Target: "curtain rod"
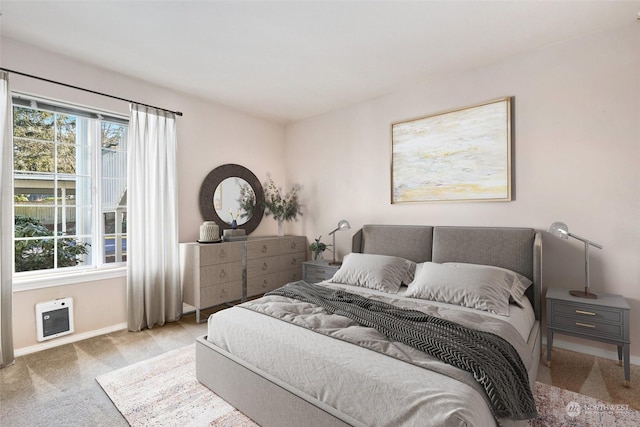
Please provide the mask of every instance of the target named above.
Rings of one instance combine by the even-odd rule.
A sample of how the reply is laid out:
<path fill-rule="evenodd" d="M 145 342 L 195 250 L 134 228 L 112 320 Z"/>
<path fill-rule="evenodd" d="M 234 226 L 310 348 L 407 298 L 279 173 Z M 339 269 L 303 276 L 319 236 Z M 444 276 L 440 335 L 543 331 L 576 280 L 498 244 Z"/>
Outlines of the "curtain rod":
<path fill-rule="evenodd" d="M 178 111 L 173 111 L 168 109 L 157 107 L 147 104 L 127 99 L 112 95 L 107 94 L 84 88 L 60 82 L 36 76 L 1 67 L 0 66 L 0 70 L 19 75 L 55 84 L 67 87 L 74 89 L 83 91 L 102 96 L 127 102 L 137 104 L 144 106 L 158 109 L 163 111 L 172 113 L 178 116 L 183 116 L 183 113 Z"/>

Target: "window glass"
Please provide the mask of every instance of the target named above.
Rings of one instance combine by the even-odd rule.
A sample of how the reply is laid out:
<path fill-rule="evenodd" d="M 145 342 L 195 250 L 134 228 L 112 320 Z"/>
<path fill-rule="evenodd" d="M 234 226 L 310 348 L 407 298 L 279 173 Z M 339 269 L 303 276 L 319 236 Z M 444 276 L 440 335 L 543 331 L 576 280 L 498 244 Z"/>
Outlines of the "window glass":
<path fill-rule="evenodd" d="M 126 262 L 126 139 L 128 126 L 126 120 L 80 109 L 76 111 L 68 106 L 58 106 L 21 97 L 14 99 L 14 164 L 15 272 L 96 267 L 109 263 Z"/>

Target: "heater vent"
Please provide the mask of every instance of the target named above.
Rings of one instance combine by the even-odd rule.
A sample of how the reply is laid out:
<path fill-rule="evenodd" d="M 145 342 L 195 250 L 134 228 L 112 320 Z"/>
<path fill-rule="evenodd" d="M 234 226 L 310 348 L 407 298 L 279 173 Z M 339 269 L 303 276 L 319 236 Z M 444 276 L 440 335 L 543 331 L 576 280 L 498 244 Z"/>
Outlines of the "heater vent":
<path fill-rule="evenodd" d="M 73 333 L 74 329 L 73 322 L 73 299 L 69 297 L 36 304 L 37 341 L 42 341 Z"/>

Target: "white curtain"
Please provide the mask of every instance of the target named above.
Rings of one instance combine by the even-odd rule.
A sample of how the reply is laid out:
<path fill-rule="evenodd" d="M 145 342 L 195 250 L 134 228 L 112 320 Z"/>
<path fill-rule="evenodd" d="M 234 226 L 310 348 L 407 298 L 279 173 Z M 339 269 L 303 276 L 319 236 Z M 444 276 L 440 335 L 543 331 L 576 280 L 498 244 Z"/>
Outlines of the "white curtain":
<path fill-rule="evenodd" d="M 182 302 L 179 275 L 176 156 L 177 146 L 174 113 L 132 104 L 128 138 L 127 243 L 127 305 L 129 330 L 135 331 L 178 320 L 182 313 Z"/>
<path fill-rule="evenodd" d="M 12 104 L 8 73 L 0 70 L 0 135 L 2 150 L 2 159 L 0 163 L 0 183 L 1 187 L 0 196 L 0 275 L 0 367 L 4 367 L 13 363 L 14 357 L 12 323 L 12 281 L 14 257 L 13 242 L 13 176 Z"/>

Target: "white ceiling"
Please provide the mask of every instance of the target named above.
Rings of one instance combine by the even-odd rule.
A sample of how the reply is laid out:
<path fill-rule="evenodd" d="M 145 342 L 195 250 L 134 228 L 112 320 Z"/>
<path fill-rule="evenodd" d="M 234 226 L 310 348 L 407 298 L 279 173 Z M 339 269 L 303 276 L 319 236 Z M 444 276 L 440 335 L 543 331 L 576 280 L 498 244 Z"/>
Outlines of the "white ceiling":
<path fill-rule="evenodd" d="M 2 0 L 1 35 L 5 37 L 40 47 L 109 69 L 284 123 L 308 117 L 382 95 L 416 83 L 487 64 L 546 45 L 633 22 L 640 10 L 639 1 L 349 1 L 20 1 Z M 47 77 L 45 67 L 40 76 Z"/>

